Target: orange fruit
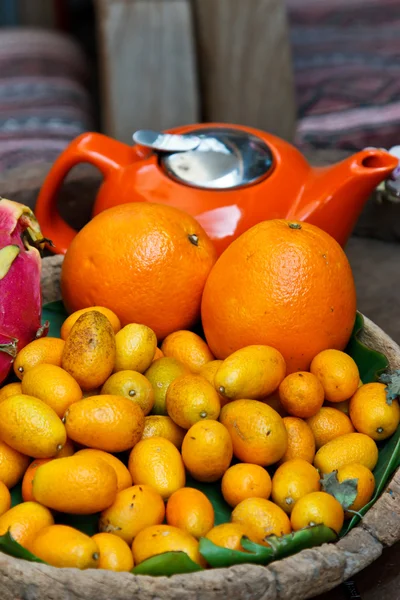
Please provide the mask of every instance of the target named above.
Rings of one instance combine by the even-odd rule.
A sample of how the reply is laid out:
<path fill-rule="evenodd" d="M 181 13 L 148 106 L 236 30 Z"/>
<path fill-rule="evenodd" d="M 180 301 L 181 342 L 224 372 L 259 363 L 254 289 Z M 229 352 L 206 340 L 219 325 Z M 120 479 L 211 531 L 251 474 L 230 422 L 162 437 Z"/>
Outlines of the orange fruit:
<path fill-rule="evenodd" d="M 141 440 L 132 450 L 129 457 L 128 467 L 132 477 L 133 483 L 139 485 L 144 484 L 149 485 L 162 496 L 164 500 L 168 499 L 175 491 L 185 486 L 185 470 L 181 455 L 177 449 L 168 439 L 158 437 Z"/>
<path fill-rule="evenodd" d="M 112 395 L 119 395 L 131 400 L 139 405 L 145 415 L 148 415 L 154 406 L 154 393 L 152 385 L 145 376 L 138 372 L 130 370 L 124 370 L 113 374 L 105 382 L 101 390 L 101 394 Z"/>
<path fill-rule="evenodd" d="M 0 402 L 1 402 L 7 398 L 14 395 L 18 395 L 22 393 L 22 388 L 21 383 L 14 382 L 9 384 L 8 384 L 1 388 L 0 391 Z"/>
<path fill-rule="evenodd" d="M 53 459 L 50 458 L 44 458 L 40 459 L 35 459 L 29 466 L 25 472 L 22 482 L 22 486 L 21 491 L 24 502 L 31 501 L 35 501 L 33 494 L 33 480 L 35 476 L 37 470 L 41 465 L 46 463 Z"/>
<path fill-rule="evenodd" d="M 287 513 L 291 513 L 296 503 L 300 498 L 309 493 L 320 490 L 320 477 L 318 471 L 308 462 L 302 459 L 294 459 L 287 461 L 278 468 L 272 479 L 272 500 Z"/>
<path fill-rule="evenodd" d="M 11 496 L 9 490 L 5 484 L 1 481 L 0 482 L 0 516 L 2 515 L 10 509 L 11 503 Z"/>
<path fill-rule="evenodd" d="M 157 347 L 155 353 L 153 360 L 153 362 L 158 359 L 164 357 L 164 355 L 160 348 Z"/>
<path fill-rule="evenodd" d="M 154 393 L 154 405 L 152 410 L 153 414 L 162 415 L 167 415 L 166 402 L 166 394 L 170 384 L 177 378 L 182 375 L 190 373 L 189 372 L 188 368 L 179 361 L 170 357 L 163 357 L 154 361 L 144 375 L 149 380 L 152 385 Z"/>
<path fill-rule="evenodd" d="M 204 567 L 205 563 L 198 550 L 198 541 L 188 533 L 170 525 L 154 525 L 140 531 L 133 541 L 132 549 L 134 560 L 136 565 L 153 556 L 167 552 L 184 552 L 195 562 Z"/>
<path fill-rule="evenodd" d="M 188 374 L 175 379 L 169 386 L 166 395 L 166 406 L 168 414 L 176 424 L 185 429 L 189 429 L 194 423 L 204 420 L 217 420 L 220 413 L 220 404 L 218 395 L 214 388 L 206 379 L 199 375 L 193 374 Z"/>
<path fill-rule="evenodd" d="M 100 553 L 96 541 L 80 531 L 74 528 L 64 525 L 51 525 L 40 530 L 33 540 L 30 547 L 31 552 L 50 565 L 61 568 L 67 568 L 90 569 L 98 567 Z"/>
<path fill-rule="evenodd" d="M 117 492 L 117 477 L 115 469 L 106 461 L 96 456 L 84 454 L 76 455 L 69 457 L 52 460 L 38 467 L 34 476 L 32 489 L 35 500 L 47 507 L 60 512 L 75 514 L 93 514 L 107 508 L 114 502 Z"/>
<path fill-rule="evenodd" d="M 272 408 L 282 417 L 287 417 L 288 415 L 287 411 L 285 409 L 280 401 L 279 392 L 277 389 L 273 394 L 271 394 L 265 398 L 259 399 L 263 402 L 268 405 Z"/>
<path fill-rule="evenodd" d="M 284 408 L 290 415 L 301 418 L 307 418 L 317 413 L 322 406 L 324 401 L 324 390 L 318 379 L 311 373 L 302 371 L 289 374 L 282 382 L 279 387 L 279 392 L 280 400 Z"/>
<path fill-rule="evenodd" d="M 42 528 L 46 527 L 54 523 L 53 517 L 49 509 L 36 502 L 24 502 L 11 508 L 0 517 L 0 535 L 4 535 L 8 531 L 17 542 L 24 547 L 30 549 L 30 545 L 34 538 Z"/>
<path fill-rule="evenodd" d="M 339 468 L 337 471 L 337 478 L 340 483 L 349 479 L 357 479 L 357 495 L 353 503 L 348 508 L 353 511 L 358 511 L 370 501 L 373 495 L 375 487 L 375 479 L 373 474 L 370 469 L 361 464 L 353 463 Z M 345 513 L 345 517 L 349 518 L 353 515 L 350 513 Z"/>
<path fill-rule="evenodd" d="M 94 310 L 101 313 L 108 318 L 111 324 L 115 334 L 121 329 L 121 324 L 119 319 L 115 313 L 109 309 L 105 307 L 101 306 L 92 306 L 74 312 L 64 321 L 61 327 L 60 334 L 62 339 L 66 340 L 70 333 L 73 326 L 79 317 L 86 312 L 92 311 Z"/>
<path fill-rule="evenodd" d="M 214 482 L 221 478 L 230 465 L 233 453 L 232 446 L 232 441 L 226 427 L 219 422 L 210 420 L 196 423 L 187 431 L 182 444 L 182 458 L 185 466 L 193 478 L 199 481 L 210 482 Z"/>
<path fill-rule="evenodd" d="M 210 501 L 204 493 L 194 488 L 185 487 L 178 490 L 172 494 L 168 500 L 166 507 L 166 520 L 169 525 L 174 526 L 188 533 L 198 539 L 205 536 L 214 526 L 214 510 Z"/>
<path fill-rule="evenodd" d="M 245 463 L 239 463 L 228 468 L 223 476 L 221 484 L 221 489 L 224 499 L 230 506 L 234 507 L 246 498 L 253 497 L 269 499 L 271 492 L 271 479 L 269 473 L 262 467 L 258 465 Z"/>
<path fill-rule="evenodd" d="M 386 388 L 385 384 L 379 383 L 370 383 L 364 385 L 358 389 L 350 401 L 349 410 L 350 418 L 355 428 L 358 432 L 366 434 L 378 442 L 391 436 L 396 430 L 399 424 L 400 418 L 400 413 L 399 402 L 395 398 L 389 405 L 386 395 Z"/>
<path fill-rule="evenodd" d="M 32 396 L 22 394 L 17 396 L 12 396 L 0 403 L 0 436 L 2 440 L 19 452 L 35 458 L 47 458 L 55 456 L 62 448 L 66 441 L 66 433 L 65 428 L 61 420 L 53 409 L 41 400 Z"/>
<path fill-rule="evenodd" d="M 130 323 L 121 329 L 115 336 L 116 352 L 114 371 L 132 370 L 142 373 L 147 370 L 153 361 L 157 345 L 157 339 L 153 330 L 145 325 L 134 323 Z"/>
<path fill-rule="evenodd" d="M 130 548 L 126 542 L 119 537 L 110 533 L 99 533 L 91 537 L 92 539 L 97 545 L 99 550 L 100 556 L 97 568 L 102 569 L 110 570 L 118 572 L 125 571 L 130 571 L 134 565 L 133 556 Z"/>
<path fill-rule="evenodd" d="M 38 398 L 50 406 L 56 413 L 61 418 L 71 403 L 82 399 L 82 391 L 78 384 L 72 376 L 60 367 L 55 365 L 43 364 L 38 364 L 28 371 L 24 376 L 22 383 L 22 393 Z"/>
<path fill-rule="evenodd" d="M 330 402 L 341 402 L 349 399 L 356 391 L 359 385 L 360 377 L 357 365 L 351 357 L 342 351 L 334 349 L 326 349 L 315 356 L 312 361 L 310 366 L 310 370 L 319 380 L 323 386 L 326 400 Z"/>
<path fill-rule="evenodd" d="M 210 530 L 205 537 L 215 544 L 219 546 L 233 550 L 243 551 L 244 550 L 241 544 L 241 540 L 245 533 L 244 527 L 235 523 L 223 523 Z"/>
<path fill-rule="evenodd" d="M 119 492 L 116 497 L 112 505 L 101 513 L 99 523 L 99 528 L 100 532 L 111 533 L 123 539 L 126 543 L 131 544 L 135 536 L 143 529 L 152 525 L 160 524 L 163 522 L 165 514 L 165 506 L 161 495 L 150 486 L 149 485 L 135 485 Z"/>
<path fill-rule="evenodd" d="M 15 486 L 22 478 L 29 465 L 30 461 L 29 457 L 21 453 L 9 446 L 4 442 L 0 440 L 0 479 L 9 489 Z"/>
<path fill-rule="evenodd" d="M 289 373 L 300 370 L 307 370 L 313 358 L 321 351 L 327 348 L 344 349 L 352 333 L 356 312 L 356 293 L 351 268 L 344 251 L 330 235 L 311 224 L 285 220 L 269 220 L 260 223 L 245 232 L 228 247 L 219 258 L 207 279 L 202 300 L 202 322 L 207 342 L 214 355 L 222 360 L 240 348 L 253 344 L 266 344 L 279 350 L 285 359 Z"/>
<path fill-rule="evenodd" d="M 141 438 L 144 427 L 144 417 L 143 412 L 139 405 L 124 397 L 111 395 L 101 395 L 84 399 L 70 406 L 63 418 L 68 436 L 74 441 L 85 446 L 109 452 L 121 452 L 132 448 Z"/>
<path fill-rule="evenodd" d="M 62 449 L 58 451 L 55 455 L 55 458 L 64 458 L 70 456 L 72 456 L 75 452 L 75 448 L 73 443 L 68 437 Z"/>
<path fill-rule="evenodd" d="M 199 371 L 199 375 L 203 377 L 215 388 L 214 382 L 216 373 L 223 361 L 221 360 L 213 360 L 203 365 Z M 225 397 L 218 393 L 218 397 L 220 402 L 221 407 L 225 405 L 229 400 Z"/>
<path fill-rule="evenodd" d="M 29 371 L 34 366 L 41 363 L 52 364 L 61 367 L 62 356 L 65 345 L 64 341 L 58 338 L 48 337 L 43 337 L 33 341 L 28 344 L 18 353 L 13 365 L 14 371 L 18 378 L 22 379 L 25 373 Z"/>
<path fill-rule="evenodd" d="M 271 535 L 280 536 L 291 533 L 291 527 L 289 519 L 285 512 L 278 506 L 269 500 L 261 498 L 247 498 L 238 504 L 234 509 L 231 516 L 232 522 L 243 527 L 246 536 L 256 543 L 264 545 L 268 545 L 266 538 Z"/>
<path fill-rule="evenodd" d="M 336 408 L 334 409 L 339 410 L 348 416 L 349 414 L 349 408 L 350 400 L 345 400 L 345 401 L 334 403 L 329 402 L 325 401 L 324 406 L 331 408 Z"/>
<path fill-rule="evenodd" d="M 232 439 L 234 455 L 241 461 L 265 466 L 273 464 L 282 458 L 287 448 L 287 433 L 282 418 L 269 406 L 256 400 L 244 400 L 231 401 L 222 408 L 219 421 L 227 428 Z"/>
<path fill-rule="evenodd" d="M 62 357 L 62 368 L 68 372 L 78 383 L 83 390 L 89 390 L 101 386 L 111 374 L 114 367 L 116 349 L 114 332 L 108 319 L 101 313 L 94 311 L 89 311 L 82 314 L 73 326 L 66 341 Z"/>
<path fill-rule="evenodd" d="M 315 440 L 311 429 L 306 422 L 299 418 L 290 416 L 282 418 L 286 429 L 288 438 L 287 443 L 287 450 L 280 460 L 281 463 L 297 458 L 303 459 L 310 463 L 313 462 L 315 454 Z"/>
<path fill-rule="evenodd" d="M 326 492 L 316 491 L 301 497 L 295 504 L 291 514 L 291 524 L 294 531 L 310 526 L 322 524 L 332 529 L 338 534 L 343 526 L 344 518 L 344 512 L 340 503 L 332 496 Z"/>
<path fill-rule="evenodd" d="M 337 409 L 323 406 L 315 415 L 307 419 L 307 423 L 311 429 L 314 437 L 317 449 L 338 436 L 354 432 L 354 428 L 348 416 L 343 412 Z"/>
<path fill-rule="evenodd" d="M 286 372 L 286 365 L 283 356 L 273 347 L 259 345 L 252 345 L 240 349 L 230 355 L 223 361 L 215 375 L 214 384 L 218 392 L 230 400 L 239 399 L 261 399 L 275 391 L 285 376 Z"/>
<path fill-rule="evenodd" d="M 173 357 L 185 364 L 190 371 L 194 373 L 199 373 L 202 367 L 214 359 L 210 349 L 201 337 L 193 332 L 186 330 L 175 331 L 167 336 L 162 343 L 161 348 L 164 356 Z"/>
<path fill-rule="evenodd" d="M 166 439 L 173 443 L 180 450 L 186 432 L 187 431 L 180 427 L 168 416 L 160 415 L 151 415 L 145 417 L 144 428 L 142 436 L 142 440 L 153 437 L 161 437 Z"/>
<path fill-rule="evenodd" d="M 315 456 L 314 465 L 322 474 L 329 473 L 343 466 L 354 463 L 361 463 L 372 471 L 375 467 L 378 460 L 378 449 L 375 441 L 365 434 L 359 433 L 350 433 L 339 436 L 327 443 L 318 450 Z"/>
<path fill-rule="evenodd" d="M 100 395 L 101 391 L 101 388 L 95 388 L 91 390 L 83 390 L 82 399 L 83 399 L 95 396 Z"/>
<path fill-rule="evenodd" d="M 153 329 L 159 339 L 164 339 L 168 334 L 181 329 L 188 329 L 199 319 L 201 298 L 205 282 L 216 258 L 215 248 L 203 229 L 193 217 L 173 207 L 160 204 L 133 202 L 115 207 L 97 215 L 79 232 L 68 249 L 63 264 L 61 278 L 62 297 L 69 312 L 93 305 L 105 305 L 118 315 L 123 327 L 129 323 L 141 323 Z"/>
<path fill-rule="evenodd" d="M 100 450 L 86 448 L 77 452 L 74 456 L 83 456 L 96 457 L 101 459 L 108 463 L 115 471 L 117 478 L 117 492 L 132 486 L 132 479 L 128 469 L 123 463 L 123 462 L 113 455 L 104 451 Z"/>

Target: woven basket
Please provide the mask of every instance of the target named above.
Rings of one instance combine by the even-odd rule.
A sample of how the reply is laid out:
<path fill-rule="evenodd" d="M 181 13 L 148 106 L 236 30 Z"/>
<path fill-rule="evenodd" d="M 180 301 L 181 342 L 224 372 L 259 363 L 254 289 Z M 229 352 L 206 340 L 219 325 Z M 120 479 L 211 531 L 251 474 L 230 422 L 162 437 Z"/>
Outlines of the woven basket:
<path fill-rule="evenodd" d="M 362 522 L 336 544 L 326 544 L 314 549 L 304 550 L 293 556 L 273 563 L 268 566 L 245 565 L 169 577 L 152 577 L 98 570 L 57 569 L 46 565 L 16 559 L 0 553 L 0 600 L 140 600 L 175 600 L 191 598 L 198 600 L 214 600 L 230 598 L 237 600 L 299 600 L 312 597 L 336 586 L 366 567 L 380 556 L 384 547 L 390 546 L 400 539 L 400 468 L 395 474 L 380 498 L 368 512 Z M 369 319 L 365 318 L 365 327 L 360 339 L 368 346 L 385 354 L 392 369 L 400 369 L 400 347 Z M 44 302 L 60 299 L 59 279 L 62 256 L 43 259 L 43 288 Z"/>

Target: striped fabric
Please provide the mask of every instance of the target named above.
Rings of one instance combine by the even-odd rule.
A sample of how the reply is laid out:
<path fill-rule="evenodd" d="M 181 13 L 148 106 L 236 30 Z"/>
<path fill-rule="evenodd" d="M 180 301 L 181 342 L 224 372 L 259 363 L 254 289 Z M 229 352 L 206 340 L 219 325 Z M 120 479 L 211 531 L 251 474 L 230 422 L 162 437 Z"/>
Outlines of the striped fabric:
<path fill-rule="evenodd" d="M 25 163 L 37 163 L 53 161 L 72 139 L 84 131 L 92 128 L 90 101 L 86 86 L 88 75 L 88 68 L 86 59 L 78 45 L 65 35 L 55 32 L 36 29 L 9 28 L 0 30 L 0 171 L 20 166 Z"/>
<path fill-rule="evenodd" d="M 299 121 L 296 142 L 302 149 L 329 148 L 357 150 L 367 146 L 390 147 L 400 143 L 400 0 L 287 0 L 299 112 Z"/>

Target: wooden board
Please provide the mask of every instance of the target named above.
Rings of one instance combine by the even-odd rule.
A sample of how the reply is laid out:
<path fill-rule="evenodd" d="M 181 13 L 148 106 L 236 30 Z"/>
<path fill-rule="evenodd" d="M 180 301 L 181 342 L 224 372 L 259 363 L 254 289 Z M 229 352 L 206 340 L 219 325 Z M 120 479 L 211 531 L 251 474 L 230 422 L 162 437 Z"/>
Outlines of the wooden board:
<path fill-rule="evenodd" d="M 195 15 L 203 108 L 203 119 L 209 121 L 218 121 L 244 124 L 266 130 L 289 140 L 294 137 L 296 114 L 294 88 L 285 4 L 282 0 L 194 0 Z"/>
<path fill-rule="evenodd" d="M 190 0 L 97 0 L 97 17 L 100 45 L 102 90 L 103 131 L 121 141 L 132 144 L 132 133 L 139 128 L 163 129 L 199 121 L 199 106 L 194 35 Z"/>

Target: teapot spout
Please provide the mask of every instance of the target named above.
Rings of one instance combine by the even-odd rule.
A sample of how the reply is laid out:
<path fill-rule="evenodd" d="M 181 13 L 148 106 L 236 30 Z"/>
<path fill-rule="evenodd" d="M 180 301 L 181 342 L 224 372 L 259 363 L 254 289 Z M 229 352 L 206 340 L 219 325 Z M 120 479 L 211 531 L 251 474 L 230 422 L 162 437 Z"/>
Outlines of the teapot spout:
<path fill-rule="evenodd" d="M 344 246 L 354 227 L 364 206 L 373 190 L 384 180 L 388 178 L 398 165 L 398 159 L 384 150 L 373 148 L 367 148 L 330 167 L 320 167 L 311 169 L 311 173 L 298 202 L 289 217 L 314 224 L 331 234 L 340 244 Z"/>

